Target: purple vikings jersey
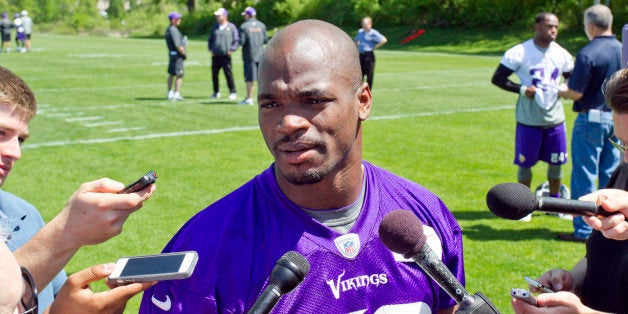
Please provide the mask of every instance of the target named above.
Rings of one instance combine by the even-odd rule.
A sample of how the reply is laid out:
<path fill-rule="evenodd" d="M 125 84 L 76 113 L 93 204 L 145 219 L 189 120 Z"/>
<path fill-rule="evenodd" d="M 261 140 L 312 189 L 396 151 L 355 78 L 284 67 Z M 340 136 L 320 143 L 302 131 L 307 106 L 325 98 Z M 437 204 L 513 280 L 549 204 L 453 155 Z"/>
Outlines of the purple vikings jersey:
<path fill-rule="evenodd" d="M 392 253 L 379 240 L 378 229 L 381 219 L 389 212 L 396 209 L 409 209 L 424 223 L 428 242 L 455 276 L 464 284 L 463 248 L 460 228 L 452 214 L 438 197 L 421 186 L 364 161 L 366 192 L 361 213 L 348 234 L 343 235 L 321 224 L 306 214 L 283 194 L 276 183 L 272 166 L 241 187 L 197 214 L 184 225 L 165 248 L 164 252 L 194 250 L 198 252 L 199 259 L 192 277 L 182 280 L 163 281 L 144 292 L 140 313 L 244 313 L 252 306 L 265 289 L 270 274 L 277 260 L 287 251 L 294 250 L 302 254 L 311 264 L 310 272 L 296 289 L 282 297 L 273 309 L 275 313 L 432 313 L 454 306 L 455 302 L 412 261 Z"/>

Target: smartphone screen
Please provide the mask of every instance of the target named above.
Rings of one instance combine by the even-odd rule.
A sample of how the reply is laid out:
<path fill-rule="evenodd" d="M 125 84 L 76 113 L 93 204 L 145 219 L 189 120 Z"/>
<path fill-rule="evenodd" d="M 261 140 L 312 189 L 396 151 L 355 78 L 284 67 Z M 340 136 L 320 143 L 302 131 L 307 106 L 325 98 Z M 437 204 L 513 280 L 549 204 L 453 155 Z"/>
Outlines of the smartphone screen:
<path fill-rule="evenodd" d="M 107 278 L 107 283 L 120 284 L 138 282 L 168 280 L 189 278 L 192 275 L 198 259 L 198 254 L 194 251 L 186 251 L 184 252 L 162 253 L 163 254 L 124 257 L 119 259 L 116 263 L 116 268 Z"/>
<path fill-rule="evenodd" d="M 144 275 L 166 273 L 174 273 L 178 272 L 185 257 L 185 255 L 164 255 L 160 256 L 156 256 L 135 258 L 129 258 L 119 277 L 132 277 Z"/>

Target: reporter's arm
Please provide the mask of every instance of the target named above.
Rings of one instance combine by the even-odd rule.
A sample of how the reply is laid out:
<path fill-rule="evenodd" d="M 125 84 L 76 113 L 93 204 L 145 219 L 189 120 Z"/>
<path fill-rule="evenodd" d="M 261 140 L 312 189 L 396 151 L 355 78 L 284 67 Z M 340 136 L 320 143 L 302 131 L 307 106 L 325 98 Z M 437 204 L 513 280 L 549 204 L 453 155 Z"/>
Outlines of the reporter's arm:
<path fill-rule="evenodd" d="M 582 284 L 586 271 L 586 257 L 578 262 L 570 271 L 563 269 L 553 269 L 544 273 L 541 277 L 537 278 L 537 281 L 554 291 L 570 291 L 572 292 L 577 291 Z M 537 293 L 542 292 L 541 290 L 531 285 L 529 287 L 530 291 Z"/>
<path fill-rule="evenodd" d="M 82 246 L 97 244 L 105 241 L 121 232 L 124 223 L 130 214 L 141 207 L 143 202 L 150 197 L 155 188 L 153 185 L 139 192 L 127 194 L 115 194 L 125 186 L 121 183 L 108 179 L 101 179 L 83 184 L 72 196 L 63 210 L 47 224 L 24 245 L 13 253 L 20 264 L 28 269 L 35 279 L 38 289 L 45 287 Z"/>
<path fill-rule="evenodd" d="M 96 265 L 71 275 L 57 295 L 53 303 L 45 312 L 50 314 L 59 313 L 123 313 L 125 307 L 130 298 L 154 285 L 156 282 L 136 283 L 116 287 L 108 291 L 97 293 L 93 293 L 88 284 L 104 278 L 113 272 L 115 265 L 113 262 L 108 264 Z"/>

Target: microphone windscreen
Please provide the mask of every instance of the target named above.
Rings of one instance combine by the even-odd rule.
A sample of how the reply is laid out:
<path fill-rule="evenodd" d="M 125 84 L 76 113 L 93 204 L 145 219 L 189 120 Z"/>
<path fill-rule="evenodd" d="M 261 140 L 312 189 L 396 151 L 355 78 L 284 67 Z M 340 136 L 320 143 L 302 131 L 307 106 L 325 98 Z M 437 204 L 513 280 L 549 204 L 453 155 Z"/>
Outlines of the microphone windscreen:
<path fill-rule="evenodd" d="M 308 273 L 310 268 L 310 264 L 302 255 L 295 251 L 287 251 L 277 262 L 271 273 L 269 283 L 277 287 L 282 295 L 283 294 L 290 292 L 300 284 Z"/>
<path fill-rule="evenodd" d="M 408 210 L 394 210 L 389 213 L 383 218 L 378 231 L 380 239 L 387 248 L 393 252 L 404 255 L 407 258 L 416 255 L 426 242 L 426 238 L 423 232 L 423 226 L 418 217 Z"/>
<path fill-rule="evenodd" d="M 498 216 L 506 219 L 515 220 L 520 219 L 530 214 L 536 209 L 537 203 L 537 199 L 526 185 L 519 183 L 502 183 L 496 185 L 489 190 L 486 197 L 486 202 L 488 207 L 491 212 Z"/>
<path fill-rule="evenodd" d="M 285 266 L 294 272 L 301 280 L 309 273 L 310 265 L 308 261 L 299 253 L 295 251 L 288 251 L 279 259 L 277 263 Z"/>

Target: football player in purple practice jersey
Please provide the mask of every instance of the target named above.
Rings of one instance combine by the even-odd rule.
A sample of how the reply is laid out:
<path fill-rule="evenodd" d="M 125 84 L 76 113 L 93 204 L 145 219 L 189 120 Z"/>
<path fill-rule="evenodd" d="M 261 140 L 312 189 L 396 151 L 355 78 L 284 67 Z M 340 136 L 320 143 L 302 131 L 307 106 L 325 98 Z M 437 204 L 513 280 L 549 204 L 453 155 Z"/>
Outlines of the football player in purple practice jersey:
<path fill-rule="evenodd" d="M 422 221 L 428 243 L 457 278 L 464 284 L 463 250 L 460 227 L 451 213 L 439 198 L 423 187 L 362 160 L 362 123 L 370 114 L 372 97 L 368 84 L 362 82 L 358 51 L 351 38 L 339 28 L 323 21 L 305 20 L 290 25 L 277 34 L 269 43 L 261 59 L 258 97 L 260 130 L 275 161 L 267 169 L 239 188 L 197 214 L 182 227 L 165 248 L 163 252 L 195 250 L 200 256 L 194 274 L 188 279 L 161 282 L 144 293 L 140 313 L 243 313 L 249 309 L 264 290 L 276 261 L 287 251 L 294 250 L 302 254 L 311 266 L 309 273 L 296 289 L 282 297 L 273 309 L 277 313 L 376 313 L 384 311 L 398 313 L 453 313 L 457 303 L 412 261 L 389 251 L 378 238 L 378 224 L 388 212 L 397 209 L 409 209 Z"/>

